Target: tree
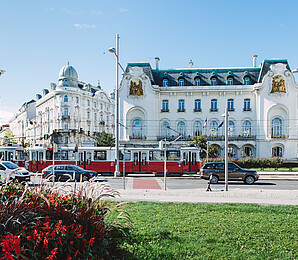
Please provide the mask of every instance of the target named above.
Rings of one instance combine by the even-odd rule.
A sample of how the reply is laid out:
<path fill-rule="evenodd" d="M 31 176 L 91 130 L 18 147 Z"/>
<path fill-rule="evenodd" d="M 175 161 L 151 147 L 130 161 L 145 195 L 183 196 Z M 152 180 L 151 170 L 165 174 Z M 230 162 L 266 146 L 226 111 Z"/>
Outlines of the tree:
<path fill-rule="evenodd" d="M 16 139 L 15 141 L 14 138 L 15 137 L 13 133 L 10 129 L 7 129 L 4 135 L 2 145 L 14 144 L 18 144 L 17 143 Z"/>
<path fill-rule="evenodd" d="M 200 155 L 201 159 L 205 159 L 207 154 L 207 136 L 205 135 L 198 135 L 200 136 L 195 136 L 194 135 L 193 140 L 191 143 L 201 148 Z M 208 153 L 209 157 L 210 157 L 214 158 L 218 156 L 218 146 L 213 144 L 208 146 Z"/>
<path fill-rule="evenodd" d="M 104 131 L 102 132 L 101 133 L 97 135 L 97 145 L 100 146 L 109 146 L 114 147 L 115 145 L 115 139 L 113 135 L 114 134 L 109 134 Z"/>

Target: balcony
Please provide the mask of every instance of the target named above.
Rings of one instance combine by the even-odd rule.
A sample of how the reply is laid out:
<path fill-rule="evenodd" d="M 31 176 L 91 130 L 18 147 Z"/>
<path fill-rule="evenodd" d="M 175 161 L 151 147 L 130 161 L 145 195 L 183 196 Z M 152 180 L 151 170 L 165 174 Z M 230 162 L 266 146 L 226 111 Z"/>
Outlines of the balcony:
<path fill-rule="evenodd" d="M 178 138 L 178 134 L 177 136 L 171 135 L 173 136 L 157 136 L 157 140 L 160 141 L 165 139 L 165 137 L 167 141 L 173 141 Z M 192 136 L 188 135 L 190 136 L 184 136 L 178 139 L 179 142 L 179 140 L 184 141 L 190 141 L 192 140 Z"/>
<path fill-rule="evenodd" d="M 272 135 L 271 138 L 274 139 L 284 139 L 288 138 L 288 135 Z"/>
<path fill-rule="evenodd" d="M 169 109 L 161 109 L 161 112 L 169 112 Z"/>
<path fill-rule="evenodd" d="M 146 138 L 146 136 L 129 136 L 129 139 L 132 140 L 145 140 Z"/>
<path fill-rule="evenodd" d="M 70 116 L 68 115 L 62 115 L 61 118 L 61 120 L 69 120 L 70 118 Z"/>
<path fill-rule="evenodd" d="M 218 112 L 218 109 L 210 109 L 210 112 Z"/>
<path fill-rule="evenodd" d="M 177 112 L 185 112 L 185 109 L 177 109 Z"/>
<path fill-rule="evenodd" d="M 243 108 L 243 111 L 251 111 L 253 109 L 249 108 Z"/>
<path fill-rule="evenodd" d="M 235 109 L 233 108 L 229 108 L 228 111 L 235 111 Z"/>
<path fill-rule="evenodd" d="M 201 112 L 203 110 L 201 109 L 193 109 L 193 112 Z"/>
<path fill-rule="evenodd" d="M 231 141 L 254 141 L 256 140 L 256 136 L 246 135 L 240 135 L 236 136 L 228 136 L 228 140 Z M 223 141 L 225 140 L 225 136 L 208 136 L 207 139 L 209 141 Z"/>

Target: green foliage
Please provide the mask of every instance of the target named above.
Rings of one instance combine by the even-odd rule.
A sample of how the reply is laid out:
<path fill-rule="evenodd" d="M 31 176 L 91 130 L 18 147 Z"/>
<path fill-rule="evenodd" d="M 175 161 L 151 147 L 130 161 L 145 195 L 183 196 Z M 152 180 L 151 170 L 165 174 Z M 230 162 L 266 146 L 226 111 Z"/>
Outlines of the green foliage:
<path fill-rule="evenodd" d="M 123 210 L 119 215 L 121 221 L 115 221 L 115 218 L 107 220 L 110 216 L 110 211 L 106 200 L 100 200 L 100 198 L 108 197 L 109 198 L 113 197 L 118 193 L 106 186 L 101 188 L 96 186 L 87 185 L 86 190 L 83 189 L 78 192 L 70 192 L 67 196 L 64 192 L 57 193 L 57 188 L 47 188 L 43 185 L 37 188 L 31 189 L 19 184 L 9 183 L 1 186 L 0 195 L 0 259 L 42 259 L 122 259 L 122 251 L 120 247 L 126 240 L 128 229 L 131 225 L 129 218 Z"/>
<path fill-rule="evenodd" d="M 135 228 L 133 240 L 135 247 L 135 259 L 269 259 L 298 259 L 298 235 L 297 231 L 298 219 L 298 206 L 267 206 L 248 204 L 216 204 L 186 203 L 169 203 L 139 202 L 129 204 L 130 209 L 128 210 Z M 133 251 L 132 246 L 127 246 L 127 250 Z"/>
<path fill-rule="evenodd" d="M 13 138 L 15 137 L 13 133 L 10 129 L 7 129 L 4 135 L 4 140 L 2 141 L 2 145 L 15 144 L 17 144 L 17 141 Z"/>
<path fill-rule="evenodd" d="M 201 135 L 197 136 L 193 136 L 193 140 L 191 143 L 201 148 L 200 154 L 200 158 L 203 159 L 205 159 L 207 154 L 207 136 L 205 135 Z M 214 158 L 216 158 L 218 154 L 218 146 L 212 144 L 208 146 L 208 153 L 209 157 Z"/>
<path fill-rule="evenodd" d="M 113 135 L 114 134 L 109 134 L 103 131 L 103 132 L 100 133 L 97 137 L 97 145 L 99 146 L 110 147 L 114 147 L 115 145 L 115 139 Z"/>

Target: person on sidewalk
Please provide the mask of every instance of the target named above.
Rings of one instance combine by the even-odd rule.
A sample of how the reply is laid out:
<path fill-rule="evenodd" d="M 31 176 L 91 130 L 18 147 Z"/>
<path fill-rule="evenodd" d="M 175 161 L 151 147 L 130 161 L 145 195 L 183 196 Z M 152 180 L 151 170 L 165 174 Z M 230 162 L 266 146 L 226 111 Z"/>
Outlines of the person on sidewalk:
<path fill-rule="evenodd" d="M 212 191 L 211 186 L 211 182 L 213 178 L 213 177 L 212 173 L 209 178 L 207 189 L 206 191 Z"/>

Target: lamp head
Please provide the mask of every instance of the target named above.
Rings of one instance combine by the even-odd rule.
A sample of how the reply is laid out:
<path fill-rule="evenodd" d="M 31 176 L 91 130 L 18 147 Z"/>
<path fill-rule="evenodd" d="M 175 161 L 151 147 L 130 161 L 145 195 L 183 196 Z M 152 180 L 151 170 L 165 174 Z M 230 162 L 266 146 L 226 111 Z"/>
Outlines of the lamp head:
<path fill-rule="evenodd" d="M 292 73 L 298 73 L 298 68 L 297 68 L 293 70 Z"/>
<path fill-rule="evenodd" d="M 112 47 L 107 50 L 111 53 L 117 54 L 115 53 L 117 52 L 116 49 L 114 47 Z"/>

